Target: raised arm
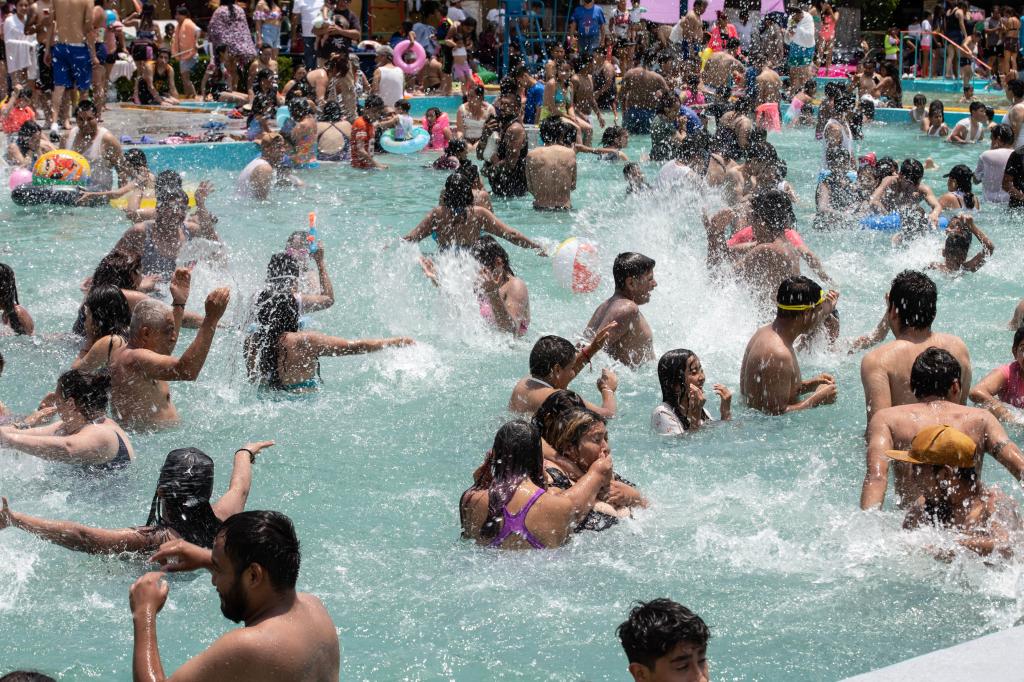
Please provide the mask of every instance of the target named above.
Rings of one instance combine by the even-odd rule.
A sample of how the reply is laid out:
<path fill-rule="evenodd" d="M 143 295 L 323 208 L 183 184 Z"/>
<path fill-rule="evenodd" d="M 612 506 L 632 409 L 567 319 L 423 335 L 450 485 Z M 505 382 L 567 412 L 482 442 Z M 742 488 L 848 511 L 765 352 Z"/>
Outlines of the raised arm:
<path fill-rule="evenodd" d="M 331 336 L 318 332 L 306 332 L 303 339 L 308 344 L 317 356 L 334 356 L 363 354 L 380 351 L 390 347 L 399 347 L 412 345 L 416 342 L 411 337 L 392 337 L 377 339 L 368 339 L 350 340 Z"/>
<path fill-rule="evenodd" d="M 303 295 L 303 303 L 305 311 L 312 312 L 327 309 L 334 305 L 335 301 L 333 286 L 324 262 L 324 253 L 322 245 L 311 255 L 318 268 L 319 281 L 321 293 L 317 295 Z"/>
<path fill-rule="evenodd" d="M 0 447 L 8 447 L 45 460 L 77 464 L 102 464 L 110 459 L 101 455 L 105 445 L 111 445 L 109 432 L 99 428 L 85 429 L 79 433 L 71 436 L 53 435 L 46 435 L 21 431 L 8 427 L 0 429 Z"/>
<path fill-rule="evenodd" d="M 884 452 L 893 448 L 892 435 L 888 424 L 877 416 L 871 419 L 867 431 L 866 470 L 861 493 L 860 506 L 862 510 L 881 508 L 883 504 L 888 480 L 889 459 Z"/>
<path fill-rule="evenodd" d="M 544 247 L 503 222 L 487 209 L 479 207 L 470 208 L 482 222 L 482 231 L 492 234 L 523 248 L 532 249 L 538 251 L 540 255 L 544 255 Z"/>
<path fill-rule="evenodd" d="M 252 467 L 259 452 L 274 445 L 274 441 L 264 441 L 260 442 L 250 442 L 235 452 L 232 474 L 228 490 L 212 505 L 215 515 L 223 521 L 238 513 L 243 512 L 251 488 L 252 476 Z"/>
<path fill-rule="evenodd" d="M 593 508 L 599 494 L 602 489 L 609 485 L 612 479 L 612 462 L 610 457 L 601 457 L 593 462 L 589 469 L 567 490 L 560 495 L 572 501 L 571 519 L 573 524 L 577 524 L 583 521 Z"/>
<path fill-rule="evenodd" d="M 227 288 L 220 288 L 210 293 L 206 302 L 206 315 L 198 330 L 195 338 L 186 351 L 178 358 L 140 349 L 133 350 L 132 362 L 140 372 L 154 380 L 175 381 L 194 381 L 198 376 L 209 352 L 217 325 L 229 301 L 229 292 Z"/>
<path fill-rule="evenodd" d="M 99 554 L 141 551 L 154 547 L 155 536 L 147 534 L 137 529 L 129 528 L 111 530 L 94 528 L 69 521 L 53 521 L 16 512 L 10 510 L 7 498 L 3 497 L 0 512 L 0 530 L 9 527 L 15 527 L 38 536 L 47 541 L 72 550 Z"/>
<path fill-rule="evenodd" d="M 970 400 L 991 412 L 999 421 L 1012 422 L 1017 422 L 1013 414 L 997 396 L 1003 391 L 1007 383 L 1007 379 L 1002 370 L 998 368 L 991 372 L 970 390 Z"/>

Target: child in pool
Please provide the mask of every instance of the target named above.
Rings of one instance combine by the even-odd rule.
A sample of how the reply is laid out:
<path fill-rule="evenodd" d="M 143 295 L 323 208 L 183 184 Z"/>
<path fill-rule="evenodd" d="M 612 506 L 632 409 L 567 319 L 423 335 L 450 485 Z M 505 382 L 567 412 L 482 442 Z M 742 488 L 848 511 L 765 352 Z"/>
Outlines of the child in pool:
<path fill-rule="evenodd" d="M 912 123 L 919 125 L 923 123 L 927 115 L 926 107 L 927 103 L 927 97 L 923 94 L 919 93 L 914 96 L 913 101 L 914 108 L 910 112 Z"/>
<path fill-rule="evenodd" d="M 398 121 L 394 128 L 393 137 L 395 141 L 402 141 L 411 139 L 414 123 L 410 113 L 410 103 L 406 100 L 401 100 L 395 103 L 394 108 L 398 117 Z"/>
<path fill-rule="evenodd" d="M 435 106 L 426 111 L 423 121 L 424 127 L 430 134 L 431 140 L 427 148 L 429 150 L 444 150 L 452 138 L 452 134 L 448 116 Z"/>

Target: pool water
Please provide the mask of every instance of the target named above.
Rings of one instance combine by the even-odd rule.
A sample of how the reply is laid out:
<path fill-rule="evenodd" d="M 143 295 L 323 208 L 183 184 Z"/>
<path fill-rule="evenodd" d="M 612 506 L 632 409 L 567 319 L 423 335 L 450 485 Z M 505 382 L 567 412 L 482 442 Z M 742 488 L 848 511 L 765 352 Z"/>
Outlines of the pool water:
<path fill-rule="evenodd" d="M 573 213 L 535 213 L 528 198 L 495 204 L 505 222 L 551 245 L 573 234 L 597 243 L 607 277 L 596 293 L 580 296 L 557 288 L 548 260 L 509 246 L 513 268 L 530 286 L 532 322 L 525 340 L 512 340 L 485 327 L 470 289 L 471 267 L 460 261 L 441 262 L 445 285 L 436 290 L 420 273 L 417 247 L 396 243 L 436 202 L 445 174 L 421 169 L 430 157 L 388 158 L 389 173 L 371 174 L 327 166 L 306 173 L 307 188 L 261 204 L 232 197 L 235 171 L 194 168 L 186 150 L 180 161 L 190 183 L 211 176 L 219 189 L 211 201 L 230 254 L 228 265 L 198 265 L 189 307 L 199 310 L 205 293 L 222 283 L 233 287 L 233 300 L 199 381 L 171 389 L 184 421 L 178 430 L 133 438 L 139 460 L 127 471 L 107 478 L 84 478 L 69 468 L 2 451 L 0 489 L 16 510 L 110 527 L 144 524 L 160 464 L 173 447 L 199 446 L 217 461 L 217 494 L 226 490 L 233 451 L 249 440 L 275 439 L 278 444 L 257 459 L 249 508 L 281 509 L 294 519 L 304 550 L 299 586 L 323 599 L 337 624 L 342 646 L 342 678 L 356 680 L 626 680 L 629 673 L 614 631 L 634 600 L 669 596 L 697 610 L 711 626 L 710 667 L 718 680 L 835 680 L 1015 624 L 1022 616 L 1022 563 L 959 556 L 950 564 L 934 561 L 922 547 L 950 541 L 934 531 L 902 532 L 899 512 L 858 512 L 864 455 L 860 357 L 814 349 L 801 360 L 805 376 L 826 370 L 838 376 L 838 404 L 791 416 L 768 418 L 736 405 L 734 420 L 674 441 L 651 434 L 648 415 L 660 401 L 655 366 L 620 371 L 619 415 L 609 430 L 616 470 L 639 485 L 652 506 L 609 532 L 578 535 L 563 550 L 498 554 L 459 540 L 457 501 L 502 422 L 511 387 L 526 371 L 530 346 L 543 333 L 575 338 L 611 287 L 611 260 L 618 251 L 637 250 L 656 258 L 658 287 L 645 309 L 659 353 L 682 346 L 700 354 L 710 385 L 721 381 L 737 391 L 741 352 L 759 321 L 754 307 L 732 278 L 712 279 L 705 270 L 701 211 L 721 204 L 715 197 L 675 196 L 647 200 L 625 197 L 621 166 L 582 156 Z M 126 590 L 147 567 L 140 561 L 75 554 L 9 529 L 0 535 L 0 669 L 38 668 L 68 679 L 125 679 L 130 675 L 132 636 Z M 323 359 L 323 390 L 306 397 L 267 399 L 244 381 L 241 327 L 268 260 L 316 209 L 338 303 L 315 317 L 318 329 L 348 337 L 408 334 L 420 341 L 415 347 L 360 357 Z M 74 356 L 67 342 L 53 336 L 70 329 L 81 296 L 79 285 L 125 227 L 111 211 L 51 212 L 18 208 L 5 201 L 0 209 L 0 247 L 18 274 L 21 297 L 44 337 L 0 340 L 7 363 L 0 396 L 17 413 L 31 410 Z M 809 227 L 820 151 L 809 130 L 774 136 L 802 202 L 798 210 L 805 237 L 840 285 L 843 335 L 865 334 L 879 320 L 893 274 L 937 260 L 941 237 L 928 237 L 897 251 L 881 232 L 815 232 Z M 1018 256 L 1024 241 L 1018 221 L 986 206 L 979 220 L 998 248 L 981 272 L 958 279 L 941 277 L 937 328 L 963 335 L 973 354 L 976 378 L 1009 360 L 1011 335 L 1005 326 L 1020 296 Z M 171 672 L 229 628 L 205 573 L 171 578 L 170 598 L 158 621 L 164 666 Z M 983 146 L 958 147 L 924 138 L 903 125 L 871 126 L 860 150 L 973 164 Z M 601 359 L 572 386 L 593 400 Z M 984 480 L 1011 488 L 1009 475 L 990 461 Z M 650 140 L 636 138 L 627 152 L 635 159 Z M 179 353 L 194 336 L 183 329 Z M 926 175 L 938 190 L 941 173 Z"/>

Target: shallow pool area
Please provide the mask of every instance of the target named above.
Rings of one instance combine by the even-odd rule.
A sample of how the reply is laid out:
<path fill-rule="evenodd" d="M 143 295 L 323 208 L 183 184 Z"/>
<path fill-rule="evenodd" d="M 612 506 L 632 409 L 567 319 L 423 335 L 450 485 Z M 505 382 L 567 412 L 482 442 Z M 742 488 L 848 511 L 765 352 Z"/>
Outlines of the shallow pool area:
<path fill-rule="evenodd" d="M 303 174 L 306 188 L 259 203 L 234 197 L 236 171 L 255 153 L 251 145 L 160 148 L 153 166 L 181 168 L 190 184 L 210 177 L 217 189 L 210 202 L 229 256 L 226 263 L 197 265 L 189 308 L 200 311 L 207 291 L 230 285 L 233 298 L 198 382 L 171 386 L 184 423 L 174 430 L 132 438 L 139 458 L 128 471 L 99 478 L 0 449 L 0 491 L 17 511 L 109 527 L 144 524 L 162 460 L 170 449 L 194 445 L 214 457 L 217 495 L 226 489 L 234 450 L 250 440 L 277 440 L 256 462 L 249 509 L 278 509 L 293 518 L 304 552 L 298 588 L 321 597 L 338 626 L 345 680 L 625 680 L 627 663 L 614 632 L 634 600 L 668 596 L 699 612 L 713 631 L 708 655 L 715 680 L 836 680 L 1015 625 L 1024 617 L 1024 562 L 959 555 L 950 563 L 937 562 L 923 548 L 952 542 L 937 531 L 902 532 L 899 511 L 860 513 L 858 503 L 864 470 L 864 403 L 857 356 L 814 348 L 800 358 L 805 378 L 821 371 L 836 374 L 840 399 L 832 406 L 782 417 L 765 417 L 734 403 L 734 420 L 672 441 L 652 434 L 648 418 L 660 399 L 655 366 L 619 371 L 619 416 L 608 426 L 616 471 L 637 484 L 652 506 L 607 532 L 578 534 L 566 548 L 543 552 L 493 552 L 460 540 L 457 503 L 502 422 L 512 385 L 526 373 L 530 347 L 544 333 L 577 339 L 595 307 L 611 293 L 611 261 L 619 251 L 640 251 L 656 259 L 657 288 L 644 312 L 653 329 L 657 353 L 684 346 L 700 355 L 709 384 L 725 383 L 738 393 L 740 359 L 760 313 L 735 281 L 707 273 L 701 212 L 721 206 L 718 196 L 660 195 L 644 198 L 626 196 L 621 165 L 582 155 L 572 213 L 533 212 L 529 198 L 493 202 L 499 219 L 551 246 L 574 234 L 598 245 L 604 281 L 594 294 L 575 295 L 558 287 L 547 259 L 509 245 L 513 269 L 529 285 L 532 321 L 526 338 L 517 341 L 489 329 L 479 315 L 468 261 L 441 259 L 442 288 L 424 278 L 416 256 L 434 249 L 398 243 L 438 200 L 445 173 L 423 169 L 435 156 L 384 157 L 391 169 L 375 174 L 326 163 Z M 129 678 L 132 641 L 127 589 L 148 566 L 136 558 L 105 558 L 73 553 L 16 530 L 0 531 L 0 668 L 32 667 L 69 680 Z M 0 198 L 0 260 L 15 267 L 22 302 L 34 315 L 40 338 L 0 338 L 5 364 L 0 399 L 15 412 L 30 412 L 75 356 L 67 335 L 81 300 L 80 284 L 128 225 L 113 209 L 52 210 L 20 208 Z M 322 359 L 323 388 L 312 395 L 268 398 L 246 382 L 241 350 L 249 308 L 263 281 L 267 261 L 293 230 L 305 229 L 307 212 L 315 211 L 338 302 L 314 317 L 316 329 L 345 337 L 414 336 L 417 346 L 365 356 Z M 942 239 L 932 234 L 897 250 L 884 232 L 812 230 L 813 192 L 822 152 L 810 129 L 769 136 L 788 164 L 802 235 L 840 286 L 843 337 L 865 334 L 880 320 L 892 276 L 939 260 Z M 934 274 L 939 290 L 937 329 L 961 335 L 971 350 L 976 379 L 1010 360 L 1008 321 L 1024 290 L 1020 283 L 1021 219 L 986 205 L 977 220 L 997 246 L 982 271 L 956 279 Z M 161 653 L 168 673 L 228 629 L 207 573 L 170 577 L 171 595 L 158 621 Z M 869 125 L 857 152 L 934 159 L 943 170 L 925 175 L 937 193 L 953 163 L 973 165 L 987 145 L 953 146 L 894 122 Z M 593 401 L 603 355 L 571 387 Z M 1012 479 L 995 461 L 986 463 L 984 480 L 1012 491 Z M 634 137 L 626 152 L 634 160 L 651 145 L 648 138 Z M 183 329 L 178 354 L 194 335 Z M 643 162 L 649 180 L 659 165 Z"/>

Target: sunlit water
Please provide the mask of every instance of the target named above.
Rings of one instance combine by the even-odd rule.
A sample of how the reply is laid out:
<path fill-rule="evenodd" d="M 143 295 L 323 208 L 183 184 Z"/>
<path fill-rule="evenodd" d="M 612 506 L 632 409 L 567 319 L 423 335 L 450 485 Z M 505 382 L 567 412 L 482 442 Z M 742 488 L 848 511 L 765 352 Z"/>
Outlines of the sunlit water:
<path fill-rule="evenodd" d="M 649 412 L 660 400 L 654 366 L 620 372 L 619 413 L 610 430 L 616 468 L 649 495 L 652 506 L 609 532 L 579 535 L 558 551 L 499 553 L 459 541 L 457 499 L 502 422 L 511 386 L 526 372 L 529 349 L 542 333 L 575 337 L 611 287 L 610 262 L 617 251 L 638 250 L 656 258 L 658 287 L 645 311 L 659 352 L 685 346 L 700 354 L 709 380 L 737 387 L 742 348 L 759 321 L 749 300 L 735 285 L 711 280 L 705 271 L 701 200 L 681 197 L 644 201 L 624 196 L 621 167 L 583 157 L 571 215 L 534 213 L 528 199 L 496 203 L 497 215 L 527 234 L 553 244 L 574 233 L 599 244 L 606 278 L 596 293 L 579 297 L 557 288 L 548 261 L 511 246 L 512 265 L 530 286 L 533 319 L 528 336 L 519 342 L 485 328 L 470 292 L 468 265 L 445 263 L 446 286 L 438 291 L 420 274 L 415 248 L 395 244 L 435 203 L 445 174 L 421 170 L 424 157 L 388 160 L 391 171 L 373 176 L 342 167 L 309 171 L 307 189 L 260 204 L 232 197 L 235 172 L 188 170 L 190 182 L 211 175 L 221 191 L 212 199 L 231 258 L 225 269 L 200 265 L 194 276 L 193 309 L 216 284 L 234 287 L 230 310 L 198 383 L 172 387 L 184 424 L 172 432 L 134 437 L 139 460 L 124 474 L 94 480 L 26 456 L 0 452 L 0 490 L 17 510 L 111 527 L 144 523 L 159 467 L 170 448 L 196 445 L 217 460 L 217 493 L 226 489 L 234 449 L 251 439 L 273 438 L 278 445 L 258 458 L 249 507 L 283 510 L 294 519 L 304 548 L 300 587 L 323 598 L 339 628 L 343 679 L 376 680 L 491 679 L 624 680 L 626 663 L 613 631 L 634 600 L 669 595 L 700 612 L 714 631 L 709 655 L 717 680 L 833 680 L 1013 625 L 1022 614 L 1020 562 L 988 566 L 973 556 L 939 564 L 921 548 L 949 541 L 935 532 L 903 533 L 898 512 L 862 513 L 856 509 L 863 472 L 864 411 L 858 357 L 817 350 L 802 358 L 805 376 L 825 370 L 837 374 L 840 398 L 834 406 L 786 417 L 765 418 L 737 405 L 734 420 L 679 440 L 664 440 L 649 432 Z M 141 561 L 73 554 L 17 530 L 0 532 L 0 670 L 29 665 L 71 679 L 128 679 L 132 638 L 126 589 L 146 567 Z M 365 357 L 323 359 L 324 388 L 312 397 L 270 399 L 261 396 L 243 380 L 240 325 L 270 257 L 315 207 L 338 302 L 315 319 L 319 328 L 346 337 L 411 334 L 419 345 Z M 111 210 L 58 213 L 20 209 L 4 201 L 1 214 L 3 258 L 18 272 L 21 297 L 45 336 L 69 330 L 81 297 L 79 285 L 125 227 Z M 809 131 L 774 136 L 803 202 L 799 210 L 805 237 L 841 286 L 843 335 L 863 334 L 877 323 L 892 275 L 936 260 L 941 242 L 936 235 L 895 251 L 884 234 L 865 232 L 818 233 L 809 228 L 820 150 Z M 1010 358 L 1008 320 L 1019 297 L 1020 222 L 986 206 L 980 221 L 998 247 L 983 271 L 956 281 L 941 277 L 937 328 L 961 334 L 971 347 L 977 377 Z M 173 578 L 169 602 L 158 620 L 161 649 L 168 671 L 203 649 L 228 628 L 206 574 Z M 5 338 L 2 398 L 14 411 L 29 411 L 73 358 L 64 342 Z M 982 146 L 959 148 L 921 137 L 903 126 L 870 127 L 863 150 L 973 164 Z M 593 400 L 601 359 L 572 386 Z M 1009 477 L 992 461 L 984 477 L 1009 489 Z M 628 150 L 633 159 L 648 142 L 638 138 Z M 194 336 L 185 330 L 178 351 Z"/>

